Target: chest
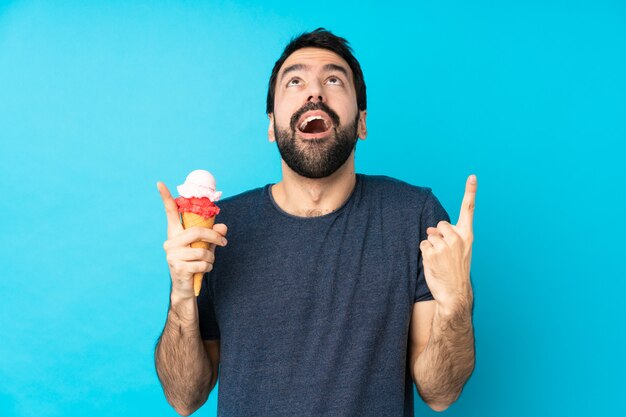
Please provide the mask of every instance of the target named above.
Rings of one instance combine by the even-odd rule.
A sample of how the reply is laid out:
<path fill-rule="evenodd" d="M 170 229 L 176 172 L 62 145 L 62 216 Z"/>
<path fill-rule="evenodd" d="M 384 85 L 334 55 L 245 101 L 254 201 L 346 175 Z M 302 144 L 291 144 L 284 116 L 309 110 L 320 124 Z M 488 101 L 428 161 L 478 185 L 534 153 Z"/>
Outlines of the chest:
<path fill-rule="evenodd" d="M 329 223 L 292 230 L 288 227 L 258 227 L 248 232 L 245 239 L 230 239 L 228 251 L 216 254 L 215 272 L 213 285 L 216 314 L 222 334 L 251 332 L 270 324 L 280 328 L 292 328 L 302 326 L 302 331 L 322 331 L 329 326 L 347 329 L 359 323 L 383 323 L 393 321 L 405 321 L 411 308 L 417 273 L 417 251 L 410 227 L 400 222 L 372 214 L 361 218 L 351 217 L 339 218 Z"/>

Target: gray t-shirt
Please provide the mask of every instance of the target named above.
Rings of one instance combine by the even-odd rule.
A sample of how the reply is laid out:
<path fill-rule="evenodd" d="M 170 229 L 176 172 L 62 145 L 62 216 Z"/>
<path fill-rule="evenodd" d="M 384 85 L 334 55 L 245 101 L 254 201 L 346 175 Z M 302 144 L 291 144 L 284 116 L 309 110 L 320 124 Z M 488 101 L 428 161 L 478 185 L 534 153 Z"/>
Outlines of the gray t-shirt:
<path fill-rule="evenodd" d="M 198 301 L 202 339 L 221 339 L 218 401 L 218 415 L 223 416 L 413 416 L 413 382 L 407 366 L 408 329 L 414 302 L 433 299 L 424 279 L 419 242 L 427 238 L 426 228 L 450 217 L 429 188 L 414 186 L 389 177 L 357 174 L 356 186 L 347 201 L 334 212 L 318 217 L 297 217 L 284 212 L 272 198 L 270 184 L 218 202 L 221 211 L 216 220 L 228 226 L 228 246 L 216 248 L 214 268 L 205 277 Z"/>

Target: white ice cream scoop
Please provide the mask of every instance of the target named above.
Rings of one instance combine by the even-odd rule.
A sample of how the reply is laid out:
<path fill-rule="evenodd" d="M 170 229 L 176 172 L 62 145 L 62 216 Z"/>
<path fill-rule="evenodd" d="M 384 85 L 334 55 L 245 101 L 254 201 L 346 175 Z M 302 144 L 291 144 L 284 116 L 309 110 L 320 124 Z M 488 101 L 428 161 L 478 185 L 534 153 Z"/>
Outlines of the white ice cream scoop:
<path fill-rule="evenodd" d="M 205 170 L 193 170 L 186 178 L 185 183 L 176 187 L 180 196 L 187 198 L 195 197 L 200 198 L 207 197 L 213 202 L 218 201 L 222 195 L 222 191 L 216 191 L 216 183 L 215 179 L 211 173 Z"/>

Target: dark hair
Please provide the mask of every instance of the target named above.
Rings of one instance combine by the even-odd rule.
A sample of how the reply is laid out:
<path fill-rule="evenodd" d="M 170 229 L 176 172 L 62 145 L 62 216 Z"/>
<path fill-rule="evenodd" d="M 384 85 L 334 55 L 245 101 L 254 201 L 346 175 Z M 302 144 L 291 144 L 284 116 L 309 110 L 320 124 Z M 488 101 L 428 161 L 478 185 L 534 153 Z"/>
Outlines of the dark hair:
<path fill-rule="evenodd" d="M 280 57 L 276 62 L 273 68 L 269 82 L 266 106 L 266 114 L 273 113 L 276 82 L 277 75 L 282 65 L 289 56 L 297 50 L 306 47 L 312 47 L 326 49 L 335 53 L 344 59 L 348 64 L 353 73 L 354 81 L 354 86 L 356 91 L 357 105 L 359 110 L 366 110 L 366 88 L 360 65 L 352 53 L 352 49 L 346 39 L 336 36 L 329 31 L 323 28 L 319 28 L 311 32 L 303 33 L 296 37 L 292 38 Z"/>

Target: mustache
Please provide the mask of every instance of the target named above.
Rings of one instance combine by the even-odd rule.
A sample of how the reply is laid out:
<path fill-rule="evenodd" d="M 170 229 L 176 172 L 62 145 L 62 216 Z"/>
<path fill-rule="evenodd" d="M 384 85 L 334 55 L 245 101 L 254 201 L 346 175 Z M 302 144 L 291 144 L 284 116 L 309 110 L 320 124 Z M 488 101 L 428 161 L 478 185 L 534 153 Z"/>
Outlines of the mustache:
<path fill-rule="evenodd" d="M 330 118 L 336 127 L 340 125 L 340 119 L 336 112 L 335 112 L 323 102 L 308 102 L 292 115 L 290 122 L 290 124 L 292 131 L 296 131 L 296 125 L 301 116 L 305 113 L 309 111 L 316 110 L 320 110 L 326 113 Z"/>

